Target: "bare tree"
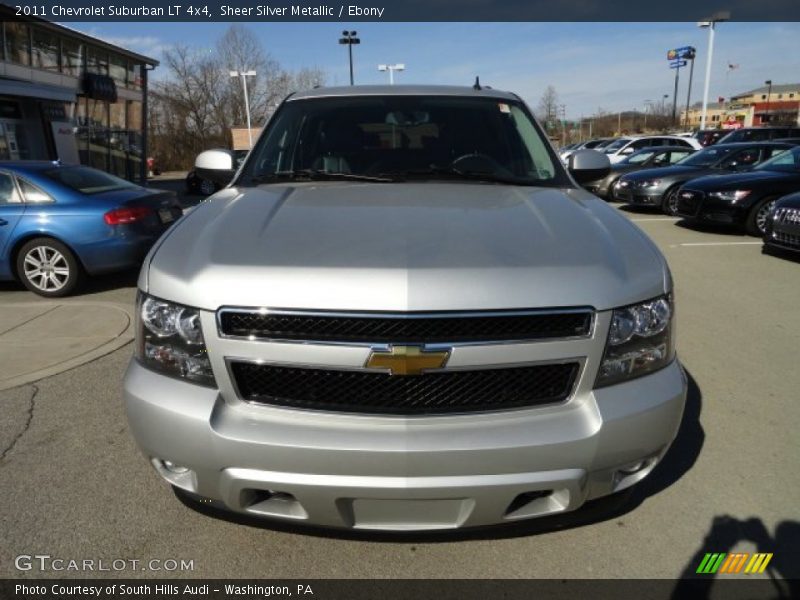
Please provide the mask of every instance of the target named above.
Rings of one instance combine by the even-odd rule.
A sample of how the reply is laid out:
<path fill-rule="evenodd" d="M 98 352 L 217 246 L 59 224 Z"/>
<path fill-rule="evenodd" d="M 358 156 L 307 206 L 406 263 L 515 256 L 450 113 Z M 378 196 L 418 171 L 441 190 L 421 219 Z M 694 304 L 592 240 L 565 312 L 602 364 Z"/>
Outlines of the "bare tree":
<path fill-rule="evenodd" d="M 305 68 L 293 73 L 285 70 L 266 52 L 258 38 L 248 28 L 234 24 L 222 36 L 214 49 L 201 51 L 180 45 L 174 47 L 164 53 L 163 67 L 168 74 L 151 85 L 148 108 L 150 141 L 153 152 L 166 169 L 184 169 L 190 166 L 196 154 L 208 148 L 228 146 L 230 129 L 244 124 L 246 120 L 243 90 L 240 77 L 230 77 L 230 71 L 256 71 L 256 76 L 248 78 L 248 96 L 253 126 L 262 126 L 280 102 L 291 92 L 324 84 L 326 75 L 320 68 Z"/>
<path fill-rule="evenodd" d="M 559 98 L 554 86 L 548 85 L 543 94 L 537 106 L 536 113 L 537 118 L 544 122 L 549 122 L 555 120 L 557 117 Z"/>

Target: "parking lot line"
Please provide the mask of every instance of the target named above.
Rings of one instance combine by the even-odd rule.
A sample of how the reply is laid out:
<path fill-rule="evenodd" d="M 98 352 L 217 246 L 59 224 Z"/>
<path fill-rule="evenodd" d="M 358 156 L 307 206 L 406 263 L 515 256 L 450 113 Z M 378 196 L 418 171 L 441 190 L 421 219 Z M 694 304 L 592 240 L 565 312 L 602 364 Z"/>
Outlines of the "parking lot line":
<path fill-rule="evenodd" d="M 743 241 L 739 242 L 705 242 L 683 243 L 676 245 L 672 245 L 669 247 L 686 246 L 717 246 L 740 245 L 760 245 L 764 242 L 758 241 Z"/>

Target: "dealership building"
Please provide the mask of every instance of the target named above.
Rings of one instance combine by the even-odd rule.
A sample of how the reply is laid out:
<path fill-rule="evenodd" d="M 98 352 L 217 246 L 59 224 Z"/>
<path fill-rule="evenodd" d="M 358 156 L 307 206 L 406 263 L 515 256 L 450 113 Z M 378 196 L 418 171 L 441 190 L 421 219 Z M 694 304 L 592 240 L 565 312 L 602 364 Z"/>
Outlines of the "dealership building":
<path fill-rule="evenodd" d="M 147 74 L 159 63 L 155 60 L 66 27 L 42 20 L 15 20 L 10 7 L 0 6 L 0 160 L 52 160 L 89 165 L 133 181 L 142 182 L 146 176 L 147 138 Z"/>

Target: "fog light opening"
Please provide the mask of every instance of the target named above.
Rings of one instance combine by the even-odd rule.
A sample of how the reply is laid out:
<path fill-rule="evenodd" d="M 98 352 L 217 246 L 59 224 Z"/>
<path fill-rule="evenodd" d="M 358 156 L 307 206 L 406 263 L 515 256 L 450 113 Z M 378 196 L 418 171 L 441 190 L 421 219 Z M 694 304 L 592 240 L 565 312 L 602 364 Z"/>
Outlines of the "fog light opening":
<path fill-rule="evenodd" d="M 247 512 L 293 519 L 307 519 L 309 515 L 293 494 L 276 490 L 247 488 L 241 491 L 240 500 L 241 507 Z"/>
<path fill-rule="evenodd" d="M 194 471 L 187 467 L 166 459 L 154 458 L 150 462 L 162 478 L 170 484 L 174 486 L 190 492 L 196 493 L 197 484 Z"/>
<path fill-rule="evenodd" d="M 654 455 L 627 464 L 617 468 L 614 472 L 612 482 L 612 488 L 615 492 L 626 488 L 642 480 L 653 470 L 659 459 L 659 455 Z"/>
<path fill-rule="evenodd" d="M 188 467 L 178 465 L 168 460 L 163 460 L 162 463 L 165 469 L 171 473 L 178 475 L 186 473 L 190 470 Z"/>

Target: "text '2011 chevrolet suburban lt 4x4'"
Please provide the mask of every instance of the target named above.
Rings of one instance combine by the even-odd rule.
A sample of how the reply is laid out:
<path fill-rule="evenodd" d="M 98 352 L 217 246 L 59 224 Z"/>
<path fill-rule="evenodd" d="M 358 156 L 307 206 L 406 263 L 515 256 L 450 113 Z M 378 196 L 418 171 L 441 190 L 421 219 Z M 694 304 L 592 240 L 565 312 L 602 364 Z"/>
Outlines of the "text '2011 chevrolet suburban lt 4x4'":
<path fill-rule="evenodd" d="M 288 97 L 276 112 L 243 165 L 234 175 L 231 154 L 212 150 L 198 156 L 196 167 L 207 175 L 234 177 L 229 185 L 184 217 L 152 248 L 139 277 L 136 351 L 124 381 L 124 399 L 133 436 L 160 476 L 185 494 L 240 513 L 329 527 L 390 530 L 426 530 L 491 525 L 578 509 L 588 500 L 615 493 L 645 478 L 668 450 L 681 421 L 688 383 L 676 357 L 672 282 L 667 263 L 651 241 L 625 217 L 575 184 L 603 176 L 608 159 L 589 149 L 570 156 L 568 175 L 524 103 L 514 94 L 473 87 L 371 87 L 321 88 Z"/>

